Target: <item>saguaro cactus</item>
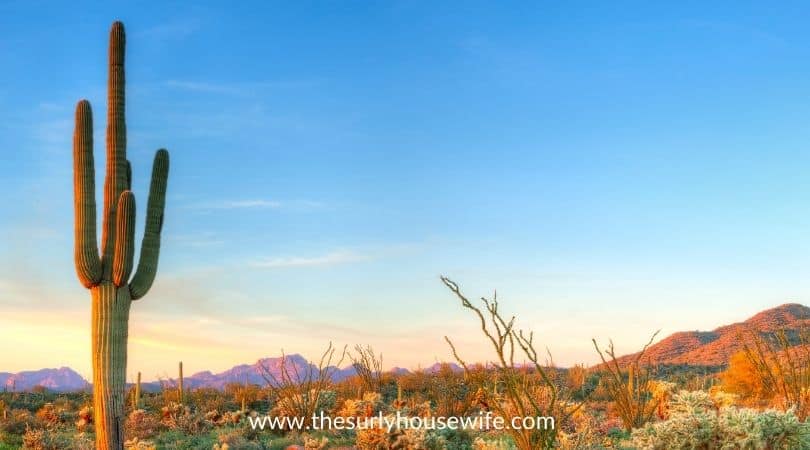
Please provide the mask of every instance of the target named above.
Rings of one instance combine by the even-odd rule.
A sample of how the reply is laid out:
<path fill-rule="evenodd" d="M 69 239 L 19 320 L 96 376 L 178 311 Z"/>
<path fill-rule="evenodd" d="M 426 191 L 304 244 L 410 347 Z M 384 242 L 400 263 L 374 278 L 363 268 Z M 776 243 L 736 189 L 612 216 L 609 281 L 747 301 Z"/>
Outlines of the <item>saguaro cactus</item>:
<path fill-rule="evenodd" d="M 136 383 L 134 387 L 132 403 L 132 409 L 135 410 L 140 409 L 141 382 L 141 372 L 137 372 Z"/>
<path fill-rule="evenodd" d="M 184 384 L 183 369 L 183 365 L 182 360 L 179 364 L 179 369 L 178 398 L 178 402 L 183 405 L 185 401 L 184 396 Z"/>
<path fill-rule="evenodd" d="M 97 449 L 123 449 L 124 400 L 129 312 L 131 302 L 144 296 L 152 285 L 157 270 L 170 156 L 165 149 L 158 150 L 154 159 L 144 235 L 137 270 L 130 280 L 134 260 L 135 199 L 131 190 L 131 168 L 126 156 L 126 138 L 124 72 L 125 36 L 123 24 L 115 21 L 110 32 L 107 124 L 106 143 L 106 169 L 101 254 L 97 242 L 92 113 L 89 102 L 83 99 L 77 103 L 74 139 L 75 263 L 79 281 L 92 292 L 92 348 L 94 415 Z"/>

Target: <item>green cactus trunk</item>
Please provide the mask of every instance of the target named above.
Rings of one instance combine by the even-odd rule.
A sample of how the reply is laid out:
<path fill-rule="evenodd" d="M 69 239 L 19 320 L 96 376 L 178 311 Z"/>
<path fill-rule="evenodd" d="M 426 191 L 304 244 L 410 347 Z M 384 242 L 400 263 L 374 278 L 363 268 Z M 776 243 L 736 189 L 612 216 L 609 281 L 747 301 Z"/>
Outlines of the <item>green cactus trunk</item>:
<path fill-rule="evenodd" d="M 134 390 L 133 405 L 133 410 L 136 410 L 140 408 L 140 404 L 141 382 L 141 372 L 137 372 L 137 379 Z"/>
<path fill-rule="evenodd" d="M 91 289 L 92 299 L 92 336 L 94 416 L 96 442 L 106 442 L 108 446 L 96 448 L 124 448 L 125 395 L 129 309 L 131 301 L 128 289 L 120 289 L 110 282 L 104 282 Z"/>
<path fill-rule="evenodd" d="M 77 104 L 74 143 L 75 266 L 80 282 L 92 292 L 92 348 L 94 413 L 97 450 L 122 450 L 124 442 L 124 413 L 129 309 L 132 302 L 144 296 L 153 284 L 157 269 L 169 164 L 168 151 L 161 149 L 155 154 L 146 215 L 146 222 L 138 267 L 131 279 L 134 264 L 135 198 L 131 190 L 131 166 L 126 157 L 126 140 L 124 66 L 125 37 L 123 24 L 115 22 L 110 33 L 108 94 L 106 176 L 104 184 L 104 206 L 101 253 L 98 246 L 96 227 L 95 176 L 93 150 L 93 124 L 90 104 L 84 99 Z"/>
<path fill-rule="evenodd" d="M 184 394 L 184 386 L 183 367 L 183 363 L 179 361 L 179 372 L 178 395 L 178 401 L 181 405 L 185 403 Z"/>

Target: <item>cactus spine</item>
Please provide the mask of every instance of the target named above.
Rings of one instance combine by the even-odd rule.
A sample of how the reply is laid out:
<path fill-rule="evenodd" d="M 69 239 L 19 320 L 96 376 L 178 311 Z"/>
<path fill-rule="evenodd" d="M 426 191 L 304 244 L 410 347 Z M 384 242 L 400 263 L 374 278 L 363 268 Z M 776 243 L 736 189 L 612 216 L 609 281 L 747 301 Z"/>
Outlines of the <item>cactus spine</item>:
<path fill-rule="evenodd" d="M 74 143 L 75 266 L 80 283 L 92 292 L 92 347 L 94 415 L 97 449 L 123 449 L 124 401 L 129 311 L 131 302 L 144 296 L 152 285 L 157 269 L 169 163 L 168 151 L 160 149 L 155 156 L 147 208 L 145 230 L 137 269 L 130 281 L 134 257 L 135 199 L 131 190 L 131 168 L 126 156 L 126 138 L 124 74 L 125 38 L 123 23 L 115 22 L 110 32 L 107 124 L 106 143 L 106 174 L 104 189 L 103 223 L 100 255 L 97 241 L 92 111 L 88 100 L 79 101 L 76 109 Z"/>
<path fill-rule="evenodd" d="M 179 363 L 179 372 L 178 395 L 178 400 L 180 404 L 184 404 L 184 384 L 183 369 L 183 365 L 182 361 L 180 362 Z"/>

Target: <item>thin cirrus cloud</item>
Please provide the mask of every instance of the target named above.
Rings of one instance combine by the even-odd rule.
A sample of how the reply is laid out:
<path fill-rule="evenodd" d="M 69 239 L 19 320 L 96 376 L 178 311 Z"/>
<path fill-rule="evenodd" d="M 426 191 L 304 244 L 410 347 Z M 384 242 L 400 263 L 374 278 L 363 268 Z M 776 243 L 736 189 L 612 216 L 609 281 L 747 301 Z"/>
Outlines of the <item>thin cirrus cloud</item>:
<path fill-rule="evenodd" d="M 279 210 L 310 211 L 324 208 L 324 204 L 316 201 L 305 200 L 283 201 L 272 200 L 268 199 L 255 198 L 253 199 L 221 200 L 208 202 L 193 203 L 187 206 L 188 209 L 203 211 L 232 210 Z"/>
<path fill-rule="evenodd" d="M 185 18 L 157 24 L 141 30 L 135 30 L 133 36 L 139 38 L 145 38 L 160 41 L 172 39 L 181 39 L 187 37 L 200 29 L 202 24 L 200 20 L 196 18 Z"/>
<path fill-rule="evenodd" d="M 278 89 L 292 89 L 305 87 L 309 87 L 322 83 L 317 80 L 284 80 L 268 81 L 246 82 L 219 82 L 188 80 L 173 80 L 165 81 L 165 86 L 170 88 L 198 93 L 235 95 L 254 95 L 258 92 L 267 90 Z"/>
<path fill-rule="evenodd" d="M 251 263 L 251 267 L 272 269 L 279 268 L 316 267 L 321 266 L 331 266 L 365 261 L 371 258 L 367 255 L 363 255 L 350 251 L 336 251 L 321 255 L 309 257 L 294 256 L 290 257 L 281 257 L 269 258 Z"/>
<path fill-rule="evenodd" d="M 205 210 L 218 210 L 241 209 L 277 209 L 282 207 L 283 203 L 278 201 L 263 199 L 247 199 L 245 200 L 226 200 L 211 202 L 206 202 L 195 204 L 189 206 L 190 209 Z"/>

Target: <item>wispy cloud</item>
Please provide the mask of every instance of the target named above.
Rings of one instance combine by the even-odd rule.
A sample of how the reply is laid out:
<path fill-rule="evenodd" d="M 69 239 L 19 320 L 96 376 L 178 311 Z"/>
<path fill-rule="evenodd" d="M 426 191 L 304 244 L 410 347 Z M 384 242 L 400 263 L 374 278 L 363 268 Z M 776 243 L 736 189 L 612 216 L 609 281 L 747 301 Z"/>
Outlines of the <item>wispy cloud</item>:
<path fill-rule="evenodd" d="M 188 247 L 199 248 L 215 246 L 224 244 L 225 240 L 220 238 L 215 233 L 209 232 L 199 232 L 201 233 L 171 235 L 167 236 L 168 239 L 182 246 Z"/>
<path fill-rule="evenodd" d="M 200 28 L 200 20 L 192 18 L 184 18 L 155 25 L 151 27 L 135 31 L 134 36 L 159 40 L 176 39 L 185 38 Z"/>
<path fill-rule="evenodd" d="M 251 265 L 258 268 L 293 268 L 300 267 L 331 266 L 370 260 L 370 256 L 350 251 L 336 251 L 316 256 L 302 256 L 280 257 L 270 258 L 254 262 Z"/>
<path fill-rule="evenodd" d="M 203 211 L 234 210 L 238 209 L 245 210 L 264 210 L 271 209 L 276 210 L 281 209 L 297 211 L 309 211 L 323 208 L 324 204 L 320 202 L 307 200 L 301 200 L 283 201 L 260 198 L 254 198 L 252 199 L 240 199 L 220 200 L 191 203 L 187 205 L 188 209 Z"/>
<path fill-rule="evenodd" d="M 189 205 L 189 209 L 210 210 L 246 209 L 276 209 L 284 206 L 281 202 L 272 200 L 262 199 L 246 199 L 244 200 L 226 200 L 211 202 L 207 202 Z"/>
<path fill-rule="evenodd" d="M 230 82 L 203 81 L 197 80 L 176 80 L 172 79 L 165 82 L 166 87 L 198 93 L 224 94 L 231 95 L 253 95 L 261 91 L 277 89 L 293 89 L 317 85 L 321 82 L 315 79 L 291 80 L 284 80 L 241 82 L 236 81 Z"/>

